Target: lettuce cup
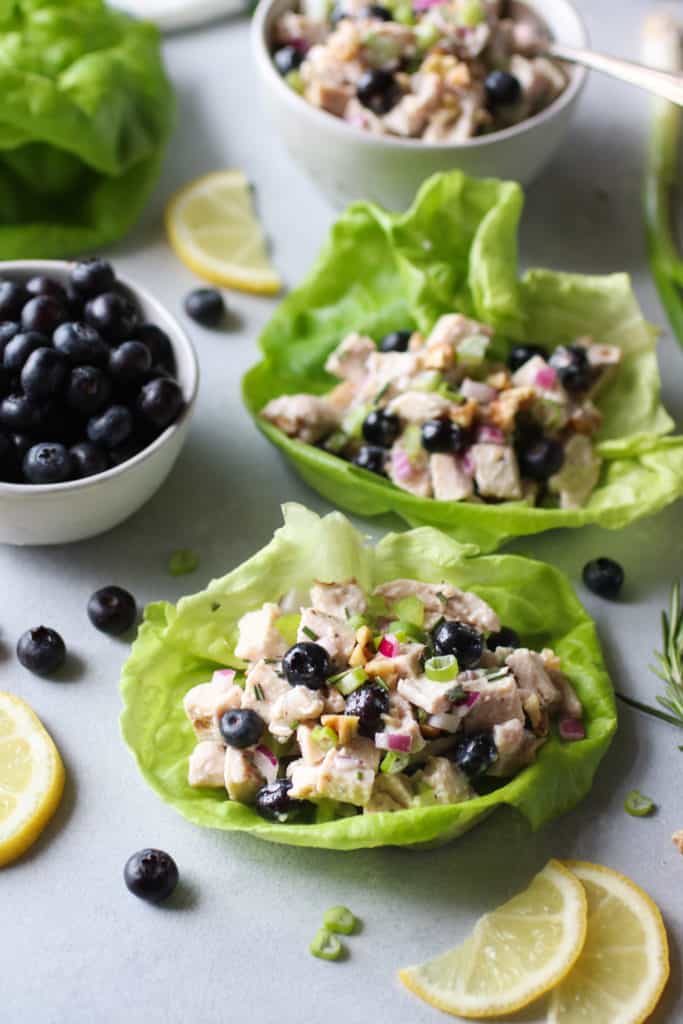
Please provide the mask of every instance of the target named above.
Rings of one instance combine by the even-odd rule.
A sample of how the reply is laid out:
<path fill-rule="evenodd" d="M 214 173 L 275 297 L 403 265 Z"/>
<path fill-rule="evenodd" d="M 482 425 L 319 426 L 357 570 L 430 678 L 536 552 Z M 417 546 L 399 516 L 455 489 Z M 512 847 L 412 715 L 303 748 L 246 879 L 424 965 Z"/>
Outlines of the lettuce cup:
<path fill-rule="evenodd" d="M 285 524 L 263 550 L 203 591 L 173 604 L 150 604 L 122 678 L 122 733 L 148 783 L 168 803 L 196 825 L 248 833 L 275 843 L 345 850 L 391 845 L 408 846 L 448 841 L 462 834 L 502 805 L 512 806 L 536 829 L 577 804 L 588 792 L 617 725 L 614 696 L 594 627 L 563 574 L 549 566 L 516 555 L 481 555 L 430 527 L 386 536 L 374 547 L 339 512 L 320 518 L 298 504 L 284 507 Z"/>
<path fill-rule="evenodd" d="M 340 218 L 309 277 L 285 299 L 259 340 L 264 358 L 243 379 L 244 400 L 264 435 L 283 452 L 307 483 L 337 506 L 363 517 L 395 512 L 412 526 L 431 525 L 486 552 L 510 539 L 558 527 L 591 524 L 617 529 L 670 503 L 683 493 L 683 438 L 670 436 L 674 424 L 660 401 L 655 331 L 643 318 L 627 275 L 587 276 L 534 269 L 519 279 L 517 267 L 517 228 L 524 197 L 518 184 L 469 178 L 454 171 L 426 181 L 409 212 L 395 215 L 369 203 L 356 203 Z"/>

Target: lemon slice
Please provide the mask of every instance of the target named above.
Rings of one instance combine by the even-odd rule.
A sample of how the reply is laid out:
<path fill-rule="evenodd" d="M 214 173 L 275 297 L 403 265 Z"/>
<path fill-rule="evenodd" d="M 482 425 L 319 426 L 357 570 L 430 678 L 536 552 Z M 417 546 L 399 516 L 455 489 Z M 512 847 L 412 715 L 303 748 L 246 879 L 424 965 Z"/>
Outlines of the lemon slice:
<path fill-rule="evenodd" d="M 53 741 L 33 711 L 25 702 L 14 696 L 0 691 L 0 867 L 17 859 L 36 841 L 59 805 L 64 785 L 64 768 L 58 751 Z"/>
<path fill-rule="evenodd" d="M 658 1002 L 669 975 L 668 941 L 659 909 L 643 891 L 627 878 L 608 868 L 584 862 L 566 861 L 565 866 L 580 879 L 586 891 L 588 906 L 588 928 L 585 946 L 571 972 L 551 994 L 547 1021 L 551 1024 L 637 1024 L 647 1019 Z"/>
<path fill-rule="evenodd" d="M 181 261 L 199 276 L 217 285 L 262 294 L 274 294 L 281 289 L 281 281 L 270 262 L 263 232 L 254 211 L 249 183 L 242 171 L 228 170 L 212 173 L 192 181 L 173 196 L 166 209 L 166 226 L 170 242 Z"/>
<path fill-rule="evenodd" d="M 400 970 L 399 977 L 408 988 L 431 1005 L 452 1014 L 470 1018 L 485 1018 L 513 1012 L 526 1006 L 556 985 L 571 969 L 580 954 L 586 935 L 587 905 L 583 886 L 573 874 L 557 861 L 551 860 L 524 891 L 478 921 L 471 936 L 460 946 L 424 964 Z"/>

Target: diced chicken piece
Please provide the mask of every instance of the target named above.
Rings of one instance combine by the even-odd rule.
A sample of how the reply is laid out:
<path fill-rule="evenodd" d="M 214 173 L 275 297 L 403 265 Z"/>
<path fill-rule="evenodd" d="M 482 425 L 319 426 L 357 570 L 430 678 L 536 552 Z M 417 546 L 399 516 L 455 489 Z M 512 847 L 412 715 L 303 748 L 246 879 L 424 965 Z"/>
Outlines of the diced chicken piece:
<path fill-rule="evenodd" d="M 322 42 L 326 34 L 326 27 L 323 22 L 292 11 L 288 11 L 278 18 L 276 24 L 276 34 L 277 42 L 282 45 L 288 45 L 294 43 L 299 43 L 303 40 L 311 46 Z"/>
<path fill-rule="evenodd" d="M 317 79 L 306 86 L 305 97 L 309 103 L 338 117 L 343 117 L 348 103 L 354 96 L 354 90 L 352 86 L 347 84 L 328 83 Z"/>
<path fill-rule="evenodd" d="M 361 35 L 359 27 L 355 21 L 350 19 L 343 19 L 338 22 L 337 26 L 327 39 L 326 45 L 329 53 L 335 61 L 344 62 L 353 61 L 358 57 L 361 45 Z"/>
<path fill-rule="evenodd" d="M 425 742 L 418 723 L 414 716 L 410 703 L 402 695 L 395 691 L 390 694 L 388 714 L 382 716 L 385 723 L 385 731 L 390 734 L 398 734 L 410 736 L 410 753 L 415 754 L 424 748 Z"/>
<path fill-rule="evenodd" d="M 333 616 L 324 613 L 313 608 L 303 608 L 297 636 L 298 642 L 306 642 L 311 641 L 317 643 L 327 651 L 334 665 L 346 665 L 356 642 L 356 633 L 348 624 Z"/>
<path fill-rule="evenodd" d="M 387 406 L 387 411 L 398 416 L 402 420 L 406 422 L 422 423 L 428 420 L 440 418 L 448 414 L 452 403 L 447 399 L 435 392 L 413 391 L 408 391 L 393 399 Z"/>
<path fill-rule="evenodd" d="M 490 729 L 495 725 L 514 719 L 523 723 L 524 717 L 519 689 L 512 674 L 508 674 L 505 678 L 488 683 L 484 678 L 479 682 L 467 683 L 465 689 L 479 693 L 479 697 L 470 709 L 464 720 L 465 732 L 473 733 Z"/>
<path fill-rule="evenodd" d="M 477 96 L 469 92 L 461 96 L 460 112 L 449 137 L 450 142 L 457 143 L 466 141 L 478 134 L 480 126 L 487 121 L 489 116 L 483 102 L 483 96 Z"/>
<path fill-rule="evenodd" d="M 219 728 L 220 717 L 228 710 L 240 708 L 243 697 L 243 690 L 232 681 L 232 676 L 223 677 L 217 672 L 211 682 L 197 685 L 186 694 L 183 700 L 184 710 L 193 727 L 195 734 L 199 740 L 210 740 L 221 741 L 222 737 Z"/>
<path fill-rule="evenodd" d="M 223 788 L 225 784 L 224 774 L 226 749 L 223 743 L 214 741 L 204 741 L 197 744 L 189 759 L 188 774 L 188 782 L 191 787 Z"/>
<path fill-rule="evenodd" d="M 463 802 L 472 798 L 476 795 L 470 786 L 466 776 L 454 763 L 444 757 L 430 757 L 427 761 L 425 767 L 415 775 L 416 782 L 429 786 L 433 791 L 437 803 L 446 804 L 451 804 Z"/>
<path fill-rule="evenodd" d="M 471 476 L 463 468 L 462 461 L 455 456 L 445 453 L 430 454 L 429 463 L 433 493 L 436 500 L 451 501 L 460 501 L 473 495 L 473 482 Z"/>
<path fill-rule="evenodd" d="M 313 727 L 305 724 L 300 724 L 296 731 L 297 740 L 301 753 L 303 761 L 305 765 L 318 765 L 323 761 L 326 751 L 322 749 L 318 745 L 313 738 Z"/>
<path fill-rule="evenodd" d="M 307 394 L 299 395 L 284 395 L 270 401 L 261 412 L 261 416 L 289 436 L 298 438 L 306 443 L 314 444 L 337 427 L 339 420 L 338 412 L 325 398 Z"/>
<path fill-rule="evenodd" d="M 312 690 L 305 686 L 298 685 L 293 687 L 288 686 L 287 692 L 278 697 L 272 708 L 269 726 L 269 730 L 278 740 L 285 740 L 289 738 L 300 722 L 320 718 L 324 708 L 324 703 L 320 692 Z"/>
<path fill-rule="evenodd" d="M 247 674 L 241 704 L 242 708 L 251 709 L 257 712 L 266 723 L 270 722 L 278 699 L 289 692 L 291 688 L 284 678 L 278 675 L 273 667 L 262 660 L 256 663 Z"/>
<path fill-rule="evenodd" d="M 474 593 L 462 591 L 447 583 L 436 584 L 407 579 L 398 579 L 376 587 L 374 594 L 383 597 L 389 606 L 407 597 L 415 596 L 421 601 L 425 608 L 424 628 L 429 629 L 442 617 L 457 620 L 473 626 L 484 632 L 497 632 L 500 628 L 500 620 L 492 608 Z"/>
<path fill-rule="evenodd" d="M 451 139 L 455 125 L 459 117 L 460 111 L 458 106 L 454 108 L 440 108 L 430 116 L 427 126 L 423 132 L 422 137 L 425 142 L 445 142 Z"/>
<path fill-rule="evenodd" d="M 532 763 L 541 742 L 532 733 L 525 729 L 523 723 L 516 718 L 509 721 L 495 725 L 493 729 L 493 738 L 498 754 L 497 760 L 487 773 L 496 777 L 510 777 L 527 765 Z"/>
<path fill-rule="evenodd" d="M 328 358 L 325 364 L 325 369 L 331 374 L 339 378 L 352 381 L 356 381 L 365 376 L 368 357 L 377 350 L 372 338 L 354 332 L 348 335 Z"/>
<path fill-rule="evenodd" d="M 371 798 L 365 808 L 365 813 L 377 813 L 385 811 L 394 811 L 410 808 L 414 794 L 411 779 L 407 776 L 400 773 L 393 775 L 378 773 L 374 783 Z"/>
<path fill-rule="evenodd" d="M 265 784 L 265 778 L 255 765 L 253 761 L 253 750 L 242 750 L 232 747 L 227 747 L 225 758 L 224 780 L 230 799 L 248 804 L 253 802 L 259 789 Z"/>
<path fill-rule="evenodd" d="M 492 337 L 494 331 L 491 327 L 468 318 L 461 314 L 445 314 L 439 318 L 430 333 L 426 343 L 427 349 L 446 343 L 456 348 L 463 341 L 475 335 Z"/>
<path fill-rule="evenodd" d="M 582 434 L 574 434 L 567 442 L 564 448 L 564 462 L 559 472 L 549 479 L 550 490 L 560 495 L 560 508 L 565 509 L 575 509 L 584 505 L 598 482 L 600 475 L 602 461 L 595 451 L 590 438 Z"/>
<path fill-rule="evenodd" d="M 394 134 L 403 137 L 417 137 L 421 135 L 431 115 L 438 109 L 443 93 L 442 79 L 436 74 L 426 73 L 414 76 L 413 83 L 414 91 L 404 96 L 383 119 L 384 126 Z"/>
<path fill-rule="evenodd" d="M 300 760 L 290 763 L 287 769 L 287 774 L 293 784 L 290 790 L 290 797 L 297 799 L 315 799 L 318 795 L 318 781 L 320 773 L 320 765 L 309 765 Z"/>
<path fill-rule="evenodd" d="M 422 451 L 415 456 L 409 456 L 399 441 L 392 446 L 388 469 L 389 478 L 399 487 L 419 497 L 432 497 L 432 491 L 431 476 L 429 470 L 429 459 L 427 453 Z"/>
<path fill-rule="evenodd" d="M 359 100 L 354 97 L 348 103 L 344 113 L 344 120 L 355 127 L 370 131 L 375 134 L 386 134 L 386 130 L 384 126 L 382 118 L 373 113 L 370 109 L 361 104 Z"/>
<path fill-rule="evenodd" d="M 513 673 L 518 685 L 522 691 L 529 691 L 537 695 L 542 709 L 554 709 L 559 706 L 561 699 L 560 691 L 551 678 L 546 669 L 541 655 L 525 648 L 519 648 L 506 658 L 506 663 Z"/>
<path fill-rule="evenodd" d="M 343 714 L 345 709 L 345 700 L 342 694 L 336 688 L 332 686 L 323 691 L 324 709 L 324 714 Z"/>
<path fill-rule="evenodd" d="M 559 66 L 546 58 L 536 57 L 529 59 L 518 54 L 514 54 L 510 60 L 510 71 L 519 81 L 522 88 L 523 98 L 529 108 L 530 112 L 535 112 L 546 106 L 558 95 L 562 92 L 566 85 L 566 78 Z"/>
<path fill-rule="evenodd" d="M 267 602 L 261 609 L 247 613 L 240 618 L 238 625 L 239 636 L 235 651 L 236 657 L 246 661 L 256 661 L 260 659 L 280 659 L 287 649 L 286 641 L 277 629 L 276 622 L 283 612 L 278 604 Z"/>
<path fill-rule="evenodd" d="M 519 469 L 514 449 L 510 446 L 486 443 L 472 445 L 470 453 L 474 466 L 475 478 L 479 494 L 485 497 L 493 497 L 503 499 L 518 499 L 522 497 L 522 490 Z"/>
<path fill-rule="evenodd" d="M 603 344 L 590 344 L 587 348 L 587 355 L 589 363 L 592 368 L 599 370 L 612 369 L 619 365 L 623 357 L 623 353 L 619 346 Z"/>
<path fill-rule="evenodd" d="M 583 715 L 583 707 L 571 683 L 561 670 L 559 666 L 559 658 L 551 652 L 544 650 L 541 655 L 551 680 L 561 693 L 560 713 L 574 719 L 581 719 Z M 547 656 L 552 653 L 552 657 Z"/>
<path fill-rule="evenodd" d="M 346 620 L 355 615 L 363 615 L 367 608 L 367 601 L 363 590 L 354 579 L 339 583 L 331 583 L 315 582 L 311 589 L 311 605 L 315 610 L 342 620 Z"/>
<path fill-rule="evenodd" d="M 336 800 L 364 807 L 370 800 L 375 777 L 379 764 L 379 754 L 371 740 L 359 736 L 353 743 L 347 746 L 329 750 L 318 771 L 318 794 Z"/>
<path fill-rule="evenodd" d="M 535 355 L 516 370 L 512 376 L 512 382 L 514 387 L 519 388 L 537 388 L 536 380 L 539 372 L 542 372 L 550 378 L 548 371 L 552 371 L 552 369 L 544 358 L 539 355 Z"/>
<path fill-rule="evenodd" d="M 535 392 L 532 387 L 513 387 L 501 392 L 488 408 L 488 420 L 506 433 L 512 433 L 517 415 L 520 411 L 528 408 L 534 400 Z"/>
<path fill-rule="evenodd" d="M 408 679 L 415 678 L 422 674 L 422 660 L 425 649 L 424 645 L 415 643 L 401 645 L 399 654 L 394 657 L 389 657 L 379 654 L 364 665 L 364 670 L 368 676 L 380 678 L 390 684 L 394 683 L 399 679 Z"/>
<path fill-rule="evenodd" d="M 442 683 L 432 681 L 425 676 L 416 678 L 400 680 L 397 686 L 397 692 L 412 704 L 423 709 L 430 714 L 440 714 L 450 710 L 451 702 L 447 695 L 450 688 Z"/>
<path fill-rule="evenodd" d="M 387 399 L 410 390 L 411 381 L 422 372 L 419 353 L 411 352 L 398 352 L 382 353 L 377 351 L 368 357 L 367 368 L 367 374 L 359 395 L 360 400 L 372 400 L 380 393 L 384 394 Z"/>
<path fill-rule="evenodd" d="M 531 9 L 521 3 L 513 3 L 509 5 L 512 17 L 508 22 L 506 18 L 506 25 L 509 25 L 511 32 L 511 51 L 531 57 L 545 49 L 550 41 L 546 24 Z"/>

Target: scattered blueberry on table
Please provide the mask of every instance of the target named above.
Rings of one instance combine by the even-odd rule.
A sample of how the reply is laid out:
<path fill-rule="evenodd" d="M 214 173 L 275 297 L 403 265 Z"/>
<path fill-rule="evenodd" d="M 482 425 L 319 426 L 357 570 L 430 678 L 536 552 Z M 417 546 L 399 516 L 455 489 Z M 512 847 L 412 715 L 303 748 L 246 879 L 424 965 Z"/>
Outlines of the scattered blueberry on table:
<path fill-rule="evenodd" d="M 623 568 L 615 561 L 606 557 L 601 557 L 587 563 L 584 568 L 582 576 L 585 586 L 599 596 L 612 600 L 617 598 L 622 588 L 625 577 Z"/>
<path fill-rule="evenodd" d="M 127 590 L 114 585 L 104 587 L 96 591 L 88 601 L 87 612 L 90 621 L 98 630 L 113 636 L 118 636 L 128 631 L 135 624 L 137 617 L 137 606 L 134 598 Z"/>
<path fill-rule="evenodd" d="M 218 327 L 224 318 L 226 313 L 225 303 L 222 295 L 218 290 L 211 288 L 197 288 L 188 293 L 185 299 L 184 306 L 186 314 L 192 319 L 204 326 L 211 327 Z"/>
<path fill-rule="evenodd" d="M 53 629 L 44 626 L 40 626 L 28 630 L 19 638 L 16 650 L 18 659 L 22 666 L 35 674 L 47 676 L 53 674 L 64 664 L 66 657 L 66 648 L 62 637 Z"/>
<path fill-rule="evenodd" d="M 137 852 L 130 857 L 124 866 L 124 880 L 129 891 L 139 898 L 152 903 L 160 903 L 167 899 L 175 889 L 179 880 L 178 868 L 173 858 L 166 852 L 151 847 Z"/>

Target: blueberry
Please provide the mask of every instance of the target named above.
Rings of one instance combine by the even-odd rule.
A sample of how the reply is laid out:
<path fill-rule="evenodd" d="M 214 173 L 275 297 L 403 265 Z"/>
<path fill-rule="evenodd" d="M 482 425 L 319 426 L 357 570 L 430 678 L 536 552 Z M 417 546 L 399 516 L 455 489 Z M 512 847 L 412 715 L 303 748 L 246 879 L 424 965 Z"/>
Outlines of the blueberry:
<path fill-rule="evenodd" d="M 139 324 L 135 329 L 135 339 L 146 345 L 150 352 L 153 364 L 164 367 L 169 371 L 175 371 L 175 359 L 172 344 L 168 335 L 157 325 L 150 323 Z"/>
<path fill-rule="evenodd" d="M 385 472 L 385 465 L 386 453 L 384 449 L 373 445 L 362 445 L 352 462 L 358 467 L 383 476 Z"/>
<path fill-rule="evenodd" d="M 202 325 L 210 327 L 217 327 L 223 320 L 226 313 L 224 299 L 220 292 L 212 288 L 196 288 L 186 296 L 184 303 L 185 312 L 191 318 Z"/>
<path fill-rule="evenodd" d="M 106 340 L 112 343 L 132 336 L 137 320 L 137 312 L 130 299 L 118 292 L 110 291 L 98 295 L 86 303 L 84 313 L 86 322 L 96 329 Z"/>
<path fill-rule="evenodd" d="M 345 9 L 341 3 L 338 3 L 334 5 L 329 17 L 330 24 L 333 28 L 337 26 L 341 20 L 346 19 L 351 17 L 350 13 Z"/>
<path fill-rule="evenodd" d="M 359 717 L 359 723 L 358 730 L 361 735 L 371 738 L 378 732 L 384 731 L 385 725 L 381 715 L 387 714 L 389 709 L 389 694 L 385 688 L 377 684 L 367 683 L 354 691 L 346 698 L 345 714 Z"/>
<path fill-rule="evenodd" d="M 545 349 L 538 345 L 530 344 L 521 344 L 513 347 L 510 352 L 507 359 L 507 365 L 511 372 L 514 372 L 535 356 L 546 357 L 547 353 Z"/>
<path fill-rule="evenodd" d="M 457 766 L 471 779 L 481 776 L 494 764 L 498 757 L 498 752 L 491 732 L 479 732 L 459 739 L 455 748 L 454 759 Z"/>
<path fill-rule="evenodd" d="M 11 437 L 4 433 L 0 433 L 0 480 L 5 481 L 12 480 L 16 477 L 17 469 L 17 453 Z"/>
<path fill-rule="evenodd" d="M 444 621 L 437 624 L 432 631 L 432 643 L 436 656 L 455 655 L 460 669 L 465 670 L 475 668 L 479 663 L 484 651 L 484 638 L 482 634 L 472 627 L 461 622 L 453 621 Z"/>
<path fill-rule="evenodd" d="M 493 70 L 485 77 L 485 88 L 488 106 L 492 108 L 509 105 L 517 102 L 521 95 L 521 86 L 518 78 L 508 72 L 499 70 Z"/>
<path fill-rule="evenodd" d="M 108 346 L 94 328 L 83 322 L 66 322 L 58 327 L 53 336 L 53 344 L 55 348 L 66 356 L 73 365 L 84 365 L 104 367 L 108 364 L 110 351 Z"/>
<path fill-rule="evenodd" d="M 529 447 L 533 444 L 543 439 L 543 428 L 528 412 L 521 410 L 516 416 L 514 428 L 514 444 L 519 457 L 524 449 Z"/>
<path fill-rule="evenodd" d="M 10 436 L 18 461 L 22 462 L 25 455 L 34 442 L 29 435 L 21 432 L 13 432 Z"/>
<path fill-rule="evenodd" d="M 363 436 L 369 444 L 385 448 L 390 448 L 401 432 L 401 425 L 399 417 L 380 409 L 370 412 L 363 422 L 362 429 Z"/>
<path fill-rule="evenodd" d="M 93 444 L 99 444 L 108 449 L 112 449 L 126 440 L 131 434 L 133 430 L 133 418 L 129 408 L 115 403 L 98 416 L 91 418 L 87 425 L 87 437 Z"/>
<path fill-rule="evenodd" d="M 283 658 L 282 664 L 285 677 L 291 686 L 304 685 L 312 689 L 319 689 L 324 686 L 331 671 L 330 659 L 327 650 L 316 642 L 297 642 L 287 650 Z"/>
<path fill-rule="evenodd" d="M 304 58 L 303 53 L 294 46 L 288 45 L 280 48 L 273 53 L 273 61 L 279 73 L 284 76 L 299 68 Z"/>
<path fill-rule="evenodd" d="M 396 104 L 401 97 L 401 89 L 392 72 L 384 69 L 371 69 L 363 73 L 359 78 L 356 90 L 356 94 L 360 103 L 378 116 L 388 113 Z"/>
<path fill-rule="evenodd" d="M 123 384 L 132 384 L 142 381 L 151 368 L 152 364 L 151 354 L 146 345 L 139 341 L 126 341 L 111 351 L 109 362 L 109 368 L 111 375 L 115 382 Z"/>
<path fill-rule="evenodd" d="M 520 639 L 518 633 L 510 627 L 502 626 L 499 631 L 491 633 L 487 639 L 487 646 L 489 650 L 494 651 L 499 647 L 518 648 L 520 645 Z"/>
<path fill-rule="evenodd" d="M 293 798 L 290 794 L 292 783 L 290 779 L 282 778 L 262 787 L 257 793 L 255 803 L 255 810 L 260 816 L 269 821 L 283 823 L 299 819 L 311 806 L 309 802 Z"/>
<path fill-rule="evenodd" d="M 57 394 L 61 391 L 67 378 L 68 364 L 66 357 L 61 353 L 52 348 L 38 348 L 32 352 L 26 361 L 21 372 L 21 384 L 25 394 L 32 400 L 36 402 Z"/>
<path fill-rule="evenodd" d="M 112 448 L 109 452 L 109 462 L 111 466 L 118 466 L 131 459 L 151 443 L 152 438 L 148 439 L 144 439 L 134 433 L 130 437 L 120 444 Z"/>
<path fill-rule="evenodd" d="M 15 376 L 12 371 L 0 364 L 0 398 L 3 398 L 12 392 L 15 382 Z"/>
<path fill-rule="evenodd" d="M 102 259 L 94 257 L 75 264 L 70 274 L 70 282 L 76 293 L 84 297 L 91 298 L 106 292 L 110 292 L 114 288 L 116 281 L 115 273 L 110 263 Z"/>
<path fill-rule="evenodd" d="M 39 485 L 45 485 L 61 483 L 69 479 L 72 472 L 71 456 L 65 446 L 56 442 L 42 442 L 32 446 L 26 453 L 23 460 L 23 473 L 28 483 Z"/>
<path fill-rule="evenodd" d="M 15 321 L 5 321 L 0 323 L 0 360 L 2 359 L 6 346 L 21 330 L 19 323 Z"/>
<path fill-rule="evenodd" d="M 540 438 L 518 452 L 519 463 L 522 476 L 538 481 L 545 481 L 560 471 L 564 461 L 564 448 L 558 440 L 551 438 Z"/>
<path fill-rule="evenodd" d="M 40 348 L 48 347 L 50 343 L 48 338 L 44 334 L 33 331 L 18 333 L 6 346 L 3 355 L 3 365 L 12 372 L 16 374 L 20 373 L 30 354 Z"/>
<path fill-rule="evenodd" d="M 257 712 L 251 709 L 234 709 L 225 712 L 221 717 L 219 723 L 219 728 L 222 738 L 228 746 L 238 749 L 243 749 L 258 744 L 265 728 L 265 722 Z"/>
<path fill-rule="evenodd" d="M 105 407 L 111 396 L 111 383 L 108 377 L 100 368 L 91 366 L 77 366 L 72 370 L 67 383 L 66 396 L 66 402 L 68 407 L 78 413 L 88 416 L 93 416 Z"/>
<path fill-rule="evenodd" d="M 382 338 L 379 344 L 380 351 L 385 352 L 406 352 L 413 332 L 409 330 L 402 330 L 400 331 L 394 331 L 387 334 Z"/>
<path fill-rule="evenodd" d="M 92 624 L 100 631 L 112 636 L 118 636 L 128 631 L 135 624 L 137 617 L 137 606 L 134 597 L 126 590 L 120 587 L 111 585 L 102 588 L 93 593 L 87 604 L 87 614 Z"/>
<path fill-rule="evenodd" d="M 62 305 L 66 305 L 67 301 L 67 295 L 63 286 L 54 279 L 46 276 L 39 275 L 33 277 L 26 282 L 25 289 L 29 296 L 33 297 L 43 295 L 49 296 L 59 301 Z"/>
<path fill-rule="evenodd" d="M 422 447 L 430 453 L 448 452 L 457 453 L 464 451 L 469 442 L 468 432 L 462 427 L 447 419 L 436 419 L 427 421 L 423 424 L 421 432 Z"/>
<path fill-rule="evenodd" d="M 5 320 L 18 321 L 21 316 L 21 312 L 24 305 L 28 299 L 28 295 L 22 286 L 12 281 L 0 281 L 0 320 Z"/>
<path fill-rule="evenodd" d="M 139 898 L 152 903 L 160 903 L 167 899 L 175 889 L 179 880 L 179 873 L 176 863 L 170 855 L 158 849 L 148 848 L 137 852 L 130 857 L 124 866 L 124 881 L 129 891 Z"/>
<path fill-rule="evenodd" d="M 558 346 L 550 358 L 549 363 L 556 371 L 562 385 L 566 391 L 573 394 L 587 390 L 590 386 L 592 377 L 590 364 L 586 350 L 580 346 Z"/>
<path fill-rule="evenodd" d="M 388 21 L 393 21 L 393 14 L 387 7 L 377 4 L 371 4 L 361 10 L 361 17 L 368 18 L 373 18 L 377 20 Z"/>
<path fill-rule="evenodd" d="M 587 563 L 584 567 L 582 575 L 585 586 L 595 594 L 608 599 L 616 599 L 621 591 L 625 577 L 624 571 L 620 564 L 606 557 L 601 557 Z"/>
<path fill-rule="evenodd" d="M 57 671 L 63 664 L 66 658 L 66 650 L 64 642 L 60 635 L 53 629 L 44 626 L 40 626 L 25 632 L 19 639 L 16 650 L 18 659 L 23 667 L 39 675 L 49 675 Z"/>
<path fill-rule="evenodd" d="M 68 316 L 65 303 L 49 295 L 38 295 L 27 302 L 22 311 L 21 318 L 22 327 L 26 331 L 35 331 L 50 336 L 58 326 L 67 320 Z"/>
<path fill-rule="evenodd" d="M 35 430 L 40 422 L 40 412 L 27 396 L 22 393 L 11 393 L 0 401 L 0 426 L 11 431 L 22 432 Z"/>
<path fill-rule="evenodd" d="M 74 445 L 69 449 L 72 465 L 74 479 L 81 479 L 99 474 L 109 469 L 109 462 L 103 450 L 90 442 L 84 441 Z"/>
<path fill-rule="evenodd" d="M 138 409 L 143 418 L 159 428 L 164 429 L 176 419 L 184 404 L 182 391 L 177 382 L 167 377 L 153 380 L 143 386 L 138 397 Z"/>

